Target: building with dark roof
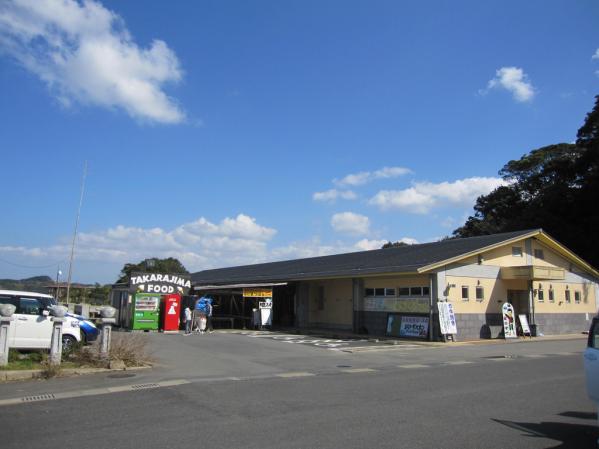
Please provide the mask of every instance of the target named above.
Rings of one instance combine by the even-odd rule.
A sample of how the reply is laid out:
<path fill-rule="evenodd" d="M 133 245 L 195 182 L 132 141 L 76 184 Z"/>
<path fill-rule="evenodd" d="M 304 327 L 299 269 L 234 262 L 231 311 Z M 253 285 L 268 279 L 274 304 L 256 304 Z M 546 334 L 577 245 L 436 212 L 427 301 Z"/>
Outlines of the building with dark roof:
<path fill-rule="evenodd" d="M 446 312 L 448 303 L 455 315 L 458 338 L 485 338 L 502 336 L 504 303 L 513 305 L 513 319 L 517 315 L 536 332 L 551 333 L 579 332 L 588 328 L 589 319 L 597 312 L 599 272 L 540 229 L 536 229 L 359 252 L 208 270 L 192 274 L 191 279 L 196 291 L 231 296 L 242 295 L 243 286 L 273 286 L 274 324 L 284 326 L 343 329 L 373 335 L 419 336 L 423 338 L 438 338 L 440 331 L 438 302 Z M 249 310 L 244 303 L 243 314 Z"/>

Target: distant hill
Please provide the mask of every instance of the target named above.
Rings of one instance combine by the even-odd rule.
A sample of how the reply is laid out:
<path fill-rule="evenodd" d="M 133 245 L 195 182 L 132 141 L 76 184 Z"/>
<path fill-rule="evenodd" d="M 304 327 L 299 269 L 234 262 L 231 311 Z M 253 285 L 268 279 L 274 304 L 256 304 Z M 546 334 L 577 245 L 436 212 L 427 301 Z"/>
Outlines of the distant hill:
<path fill-rule="evenodd" d="M 30 291 L 42 293 L 48 293 L 48 286 L 54 283 L 53 279 L 48 276 L 37 276 L 33 277 L 19 280 L 9 279 L 0 279 L 0 289 L 13 290 Z"/>

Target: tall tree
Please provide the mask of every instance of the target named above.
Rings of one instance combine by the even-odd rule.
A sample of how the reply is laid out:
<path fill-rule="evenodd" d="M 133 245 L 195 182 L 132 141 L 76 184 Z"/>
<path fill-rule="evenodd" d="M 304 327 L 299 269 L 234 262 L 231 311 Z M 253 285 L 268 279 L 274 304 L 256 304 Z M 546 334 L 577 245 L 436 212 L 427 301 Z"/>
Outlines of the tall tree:
<path fill-rule="evenodd" d="M 142 272 L 155 273 L 184 274 L 188 274 L 188 271 L 178 259 L 174 258 L 159 259 L 155 258 L 148 258 L 136 264 L 129 263 L 125 264 L 120 273 L 120 276 L 117 283 L 127 282 L 132 272 L 138 271 Z"/>
<path fill-rule="evenodd" d="M 499 172 L 507 184 L 496 189 L 489 194 L 478 198 L 474 207 L 475 212 L 464 225 L 453 232 L 454 237 L 464 237 L 533 228 L 542 228 L 593 265 L 599 267 L 599 212 L 595 205 L 599 204 L 599 96 L 597 96 L 594 108 L 587 116 L 584 124 L 578 132 L 576 144 L 561 143 L 534 150 L 517 160 L 509 161 Z"/>

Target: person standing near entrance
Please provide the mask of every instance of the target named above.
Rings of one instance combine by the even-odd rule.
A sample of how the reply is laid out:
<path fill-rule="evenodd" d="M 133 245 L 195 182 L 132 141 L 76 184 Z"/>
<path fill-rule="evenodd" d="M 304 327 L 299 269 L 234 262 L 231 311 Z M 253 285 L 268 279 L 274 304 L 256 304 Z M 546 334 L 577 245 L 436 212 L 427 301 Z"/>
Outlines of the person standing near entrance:
<path fill-rule="evenodd" d="M 192 313 L 190 308 L 186 307 L 184 311 L 185 325 L 185 335 L 189 335 L 191 334 L 193 321 L 192 320 Z"/>

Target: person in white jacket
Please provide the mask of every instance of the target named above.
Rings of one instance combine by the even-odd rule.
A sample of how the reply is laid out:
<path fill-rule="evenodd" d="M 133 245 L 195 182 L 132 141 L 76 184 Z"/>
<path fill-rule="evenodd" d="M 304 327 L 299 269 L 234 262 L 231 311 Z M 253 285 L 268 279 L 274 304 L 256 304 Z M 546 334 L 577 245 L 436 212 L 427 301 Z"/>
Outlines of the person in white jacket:
<path fill-rule="evenodd" d="M 193 325 L 191 308 L 187 307 L 184 309 L 185 327 L 185 335 L 190 335 L 192 331 L 192 323 Z"/>

